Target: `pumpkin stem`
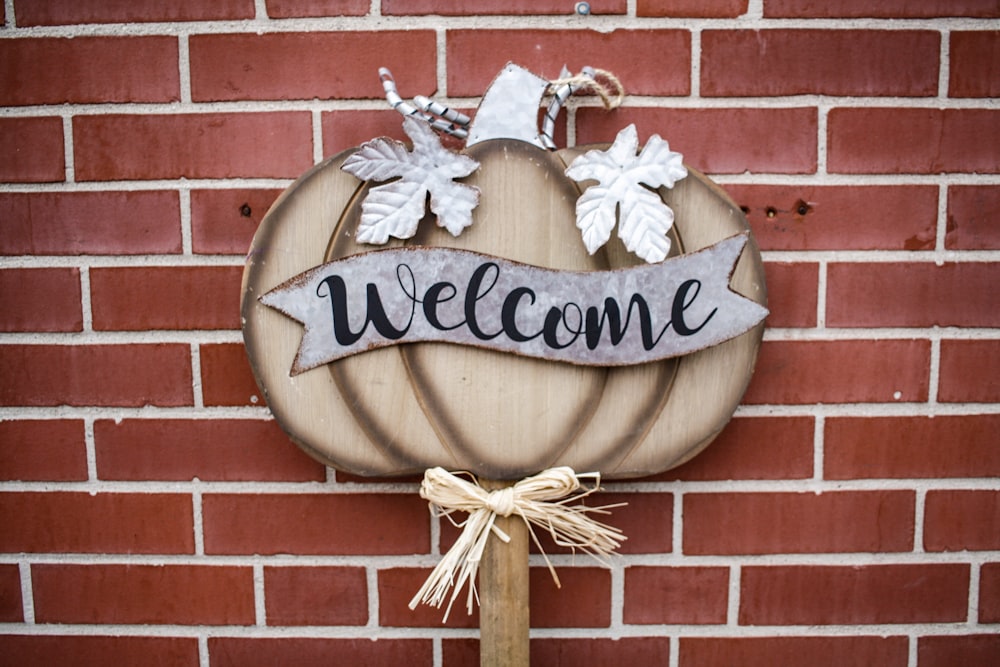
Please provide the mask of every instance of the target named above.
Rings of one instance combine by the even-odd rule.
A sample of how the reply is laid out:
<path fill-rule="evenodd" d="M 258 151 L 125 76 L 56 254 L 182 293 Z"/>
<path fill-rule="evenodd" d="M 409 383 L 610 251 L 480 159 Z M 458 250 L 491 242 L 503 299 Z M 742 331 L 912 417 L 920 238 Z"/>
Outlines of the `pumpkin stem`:
<path fill-rule="evenodd" d="M 543 96 L 549 87 L 548 81 L 513 63 L 508 63 L 492 83 L 486 92 L 474 118 L 467 141 L 468 146 L 491 139 L 513 139 L 527 142 L 541 148 L 548 148 L 538 128 L 538 112 Z"/>

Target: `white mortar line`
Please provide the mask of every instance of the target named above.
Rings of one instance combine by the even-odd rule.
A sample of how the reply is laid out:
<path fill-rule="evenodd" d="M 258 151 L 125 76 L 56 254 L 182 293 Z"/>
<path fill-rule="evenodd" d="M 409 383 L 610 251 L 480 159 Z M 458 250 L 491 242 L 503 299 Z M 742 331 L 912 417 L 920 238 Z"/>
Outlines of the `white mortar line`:
<path fill-rule="evenodd" d="M 701 69 L 701 30 L 693 30 L 690 32 L 691 44 L 690 55 L 691 59 L 690 78 L 690 98 L 694 98 L 701 101 L 700 85 Z"/>
<path fill-rule="evenodd" d="M 193 256 L 193 240 L 191 198 L 190 188 L 183 186 L 178 189 L 179 199 L 179 206 L 181 230 L 182 254 L 186 256 Z"/>
<path fill-rule="evenodd" d="M 813 471 L 812 480 L 817 483 L 823 482 L 825 473 L 825 416 L 821 414 L 815 416 L 813 440 L 814 441 L 813 464 Z"/>
<path fill-rule="evenodd" d="M 947 224 L 949 200 L 949 184 L 943 181 L 939 186 L 935 244 L 935 251 L 939 254 L 943 254 L 947 252 L 946 246 Z"/>
<path fill-rule="evenodd" d="M 87 473 L 87 478 L 90 483 L 99 483 L 99 479 L 97 467 L 96 442 L 94 430 L 94 418 L 84 418 L 85 449 Z"/>
<path fill-rule="evenodd" d="M 90 276 L 90 266 L 85 264 L 78 267 L 79 271 L 81 298 L 82 333 L 90 333 L 94 332 L 93 327 L 92 300 Z"/>
<path fill-rule="evenodd" d="M 22 560 L 18 562 L 19 567 L 21 595 L 22 597 L 22 608 L 25 626 L 32 626 L 36 624 L 33 594 L 33 587 L 31 567 L 30 563 Z"/>
<path fill-rule="evenodd" d="M 208 633 L 202 632 L 197 636 L 198 645 L 199 663 L 199 667 L 211 667 L 211 663 L 208 644 Z"/>
<path fill-rule="evenodd" d="M 64 149 L 65 175 L 65 184 L 71 184 L 75 182 L 75 159 L 73 146 L 74 138 L 72 116 L 68 114 L 64 114 L 62 118 Z"/>
<path fill-rule="evenodd" d="M 322 111 L 318 110 L 313 110 L 311 115 L 312 131 L 312 156 L 314 164 L 318 164 L 324 160 L 324 147 L 322 121 Z"/>
<path fill-rule="evenodd" d="M 190 57 L 189 46 L 189 35 L 185 33 L 177 34 L 178 45 L 179 96 L 181 104 L 192 104 Z"/>
<path fill-rule="evenodd" d="M 951 33 L 949 29 L 945 28 L 939 32 L 940 38 L 939 71 L 938 84 L 938 98 L 943 100 L 948 99 L 950 82 L 950 37 Z"/>
<path fill-rule="evenodd" d="M 741 602 L 741 583 L 742 569 L 740 563 L 732 563 L 729 569 L 729 573 L 727 603 L 727 616 L 726 625 L 737 630 L 740 626 L 739 621 L 739 613 Z"/>
<path fill-rule="evenodd" d="M 264 572 L 264 565 L 260 562 L 255 562 L 252 567 L 255 610 L 255 625 L 259 627 L 263 627 L 267 626 Z"/>
<path fill-rule="evenodd" d="M 969 602 L 967 616 L 967 623 L 972 631 L 980 624 L 979 613 L 979 595 L 982 563 L 972 563 L 970 567 L 969 598 Z"/>
<path fill-rule="evenodd" d="M 205 556 L 204 543 L 203 509 L 201 485 L 196 479 L 190 486 L 192 487 L 190 491 L 192 506 L 193 531 L 194 543 L 194 553 L 196 557 L 201 556 Z"/>

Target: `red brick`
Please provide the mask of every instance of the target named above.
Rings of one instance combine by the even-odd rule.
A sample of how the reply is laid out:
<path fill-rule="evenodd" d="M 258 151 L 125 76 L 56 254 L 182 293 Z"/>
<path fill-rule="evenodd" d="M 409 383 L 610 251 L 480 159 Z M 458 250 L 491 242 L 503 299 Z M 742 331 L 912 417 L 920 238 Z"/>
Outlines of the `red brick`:
<path fill-rule="evenodd" d="M 699 18 L 735 18 L 746 13 L 749 0 L 637 0 L 636 7 L 637 16 L 644 17 Z"/>
<path fill-rule="evenodd" d="M 896 552 L 912 550 L 914 527 L 914 494 L 910 491 L 877 491 L 871 492 L 787 493 L 685 493 L 683 512 L 684 523 L 683 550 L 687 555 L 867 552 Z"/>
<path fill-rule="evenodd" d="M 374 667 L 393 667 L 399 665 L 429 665 L 433 663 L 433 644 L 431 639 L 381 639 L 374 641 L 370 639 L 308 638 L 283 638 L 209 637 L 208 645 L 213 667 L 270 667 L 274 665 L 293 664 L 297 667 L 327 667 L 331 665 L 362 665 Z"/>
<path fill-rule="evenodd" d="M 32 584 L 36 621 L 43 623 L 219 625 L 248 625 L 254 622 L 253 572 L 249 567 L 177 565 L 95 564 L 80 565 L 66 564 L 34 564 L 32 568 Z"/>
<path fill-rule="evenodd" d="M 661 567 L 633 566 L 625 570 L 623 619 L 625 624 L 720 624 L 726 622 L 728 598 L 729 569 L 724 567 Z"/>
<path fill-rule="evenodd" d="M 264 573 L 267 624 L 271 626 L 364 625 L 368 619 L 367 585 L 364 567 L 266 567 Z"/>
<path fill-rule="evenodd" d="M 192 250 L 198 254 L 232 254 L 245 255 L 249 248 L 255 231 L 272 204 L 282 191 L 277 189 L 241 189 L 195 190 L 191 192 Z"/>
<path fill-rule="evenodd" d="M 206 481 L 325 481 L 325 467 L 311 459 L 290 441 L 275 422 L 258 420 L 198 419 L 127 419 L 127 420 L 95 420 L 94 431 L 98 478 L 113 480 L 190 480 L 196 478 Z"/>
<path fill-rule="evenodd" d="M 177 344 L 132 344 L 126 345 L 0 345 L 0 375 L 6 379 L 0 386 L 0 405 L 48 406 L 67 405 L 83 406 L 94 405 L 129 407 L 140 407 L 146 405 L 171 406 L 192 405 L 193 399 L 189 345 Z"/>
<path fill-rule="evenodd" d="M 549 667 L 572 667 L 582 664 L 605 665 L 626 664 L 632 667 L 662 667 L 669 658 L 670 638 L 658 637 L 624 637 L 617 639 L 576 637 L 568 638 L 535 638 L 530 641 L 530 663 Z M 464 639 L 443 639 L 442 644 L 442 667 L 478 667 L 480 663 L 480 651 L 478 638 Z"/>
<path fill-rule="evenodd" d="M 422 627 L 475 628 L 479 626 L 479 606 L 474 604 L 472 614 L 467 613 L 466 604 L 468 592 L 467 586 L 460 591 L 445 622 L 444 616 L 448 601 L 439 609 L 422 603 L 412 610 L 408 606 L 409 602 L 420 589 L 432 570 L 428 568 L 397 568 L 378 570 L 379 622 L 380 627 Z"/>
<path fill-rule="evenodd" d="M 80 274 L 79 268 L 61 268 L 0 269 L 0 308 L 3 312 L 3 317 L 0 321 L 0 332 L 38 332 L 42 331 L 73 332 L 82 331 L 82 316 Z"/>
<path fill-rule="evenodd" d="M 88 23 L 121 23 L 242 19 L 254 19 L 254 0 L 223 0 L 207 3 L 197 0 L 176 0 L 169 3 L 163 3 L 156 0 L 34 0 L 28 3 L 20 3 L 16 12 L 18 26 L 83 24 Z"/>
<path fill-rule="evenodd" d="M 969 567 L 964 564 L 892 564 L 855 566 L 744 566 L 742 570 L 740 625 L 813 625 L 959 622 L 966 620 L 968 603 Z"/>
<path fill-rule="evenodd" d="M 882 667 L 905 667 L 908 663 L 908 640 L 904 637 L 843 636 L 831 637 L 810 637 L 683 637 L 680 641 L 679 664 L 685 667 L 716 667 L 722 665 L 739 665 L 743 667 L 797 667 L 806 663 L 811 667 L 841 667 L 845 665 L 878 665 Z"/>
<path fill-rule="evenodd" d="M 672 549 L 673 495 L 669 493 L 611 493 L 599 492 L 585 499 L 584 504 L 595 506 L 611 505 L 619 503 L 628 503 L 623 507 L 611 508 L 609 516 L 593 515 L 595 519 L 619 529 L 629 538 L 622 543 L 619 553 L 628 554 L 653 553 L 669 553 Z M 541 538 L 541 530 L 535 529 Z"/>
<path fill-rule="evenodd" d="M 4 158 L 0 163 L 0 182 L 61 182 L 65 180 L 65 159 L 62 120 L 56 117 L 0 118 L 0 153 Z"/>
<path fill-rule="evenodd" d="M 436 88 L 436 38 L 433 30 L 406 31 L 195 35 L 190 38 L 191 76 L 192 98 L 196 101 L 294 99 L 383 98 L 384 93 L 378 72 L 379 67 L 388 67 L 396 79 L 431 96 Z M 350 67 L 335 57 L 321 58 L 317 54 L 350 54 Z"/>
<path fill-rule="evenodd" d="M 1000 549 L 1000 491 L 986 491 L 938 490 L 927 492 L 925 509 L 924 546 L 927 551 L 993 550 Z"/>
<path fill-rule="evenodd" d="M 176 330 L 199 329 L 238 329 L 240 325 L 240 288 L 243 266 L 203 266 L 199 267 L 130 267 L 94 268 L 90 272 L 93 324 L 95 330 L 130 330 L 169 329 Z"/>
<path fill-rule="evenodd" d="M 88 478 L 83 420 L 12 420 L 0 422 L 0 480 L 43 481 L 82 481 Z"/>
<path fill-rule="evenodd" d="M 727 185 L 725 190 L 743 207 L 761 250 L 930 250 L 935 248 L 938 188 L 933 186 L 801 186 Z"/>
<path fill-rule="evenodd" d="M 979 623 L 995 623 L 1000 622 L 1000 563 L 986 563 L 981 566 L 980 575 L 979 606 Z"/>
<path fill-rule="evenodd" d="M 172 102 L 180 99 L 177 37 L 166 36 L 86 37 L 81 36 L 72 38 L 13 39 L 0 41 L 0 58 L 6 65 L 0 76 L 0 104 L 10 106 L 44 104 L 81 103 Z"/>
<path fill-rule="evenodd" d="M 965 250 L 983 250 L 1000 249 L 1000 189 L 996 186 L 950 186 L 948 190 L 948 205 L 945 244 L 946 249 Z"/>
<path fill-rule="evenodd" d="M 690 33 L 683 30 L 616 30 L 605 33 L 587 30 L 542 30 L 528 29 L 511 30 L 477 29 L 447 31 L 448 93 L 452 96 L 480 96 L 508 61 L 514 61 L 538 75 L 552 79 L 557 78 L 564 63 L 574 74 L 588 64 L 617 74 L 628 94 L 645 95 L 687 95 L 690 91 Z M 641 62 L 657 62 L 656 68 L 636 67 Z"/>
<path fill-rule="evenodd" d="M 548 569 L 544 567 L 533 567 L 530 571 L 530 610 L 531 626 L 539 628 L 564 627 L 610 627 L 611 601 L 611 582 L 610 571 L 603 567 L 570 567 L 560 566 L 556 569 L 562 587 L 557 587 Z"/>
<path fill-rule="evenodd" d="M 743 401 L 749 404 L 775 403 L 786 404 L 881 402 L 921 402 L 927 400 L 929 379 L 930 346 L 927 340 L 846 340 L 842 341 L 765 341 L 761 346 L 754 375 Z"/>
<path fill-rule="evenodd" d="M 709 173 L 742 173 L 746 171 L 802 174 L 815 172 L 817 163 L 817 114 L 814 108 L 770 109 L 738 108 L 675 109 L 653 108 L 623 108 L 609 114 L 602 109 L 582 108 L 577 112 L 577 144 L 612 142 L 619 131 L 631 123 L 636 123 L 644 144 L 650 134 L 658 134 L 669 142 L 671 149 L 682 153 L 687 164 Z"/>
<path fill-rule="evenodd" d="M 402 115 L 391 109 L 371 111 L 355 111 L 349 110 L 326 112 L 322 114 L 323 147 L 325 155 L 334 155 L 350 148 L 358 146 L 374 138 L 384 136 L 405 142 L 409 140 L 402 129 Z M 401 92 L 403 96 L 421 94 L 414 89 L 411 93 Z M 405 85 L 403 81 L 398 84 Z"/>
<path fill-rule="evenodd" d="M 1000 111 L 992 109 L 835 108 L 828 114 L 828 170 L 833 173 L 906 173 L 927 174 L 951 172 L 984 173 L 999 173 L 1000 167 L 995 147 L 1000 144 Z"/>
<path fill-rule="evenodd" d="M 373 554 L 383 555 L 427 553 L 429 549 L 429 523 L 426 503 L 415 494 L 363 494 L 341 495 L 278 495 L 270 494 L 248 495 L 206 495 L 203 500 L 203 515 L 206 554 L 273 554 L 277 553 L 354 555 Z"/>
<path fill-rule="evenodd" d="M 938 399 L 943 402 L 1000 402 L 1000 340 L 943 340 L 941 346 Z"/>
<path fill-rule="evenodd" d="M 662 667 L 669 659 L 670 638 L 653 635 L 652 637 L 623 637 L 619 639 L 595 638 L 540 638 L 532 640 L 530 644 L 530 659 L 532 664 L 543 665 L 549 667 L 571 667 L 581 665 L 627 665 L 631 667 Z M 451 662 L 445 662 L 445 667 L 451 667 Z"/>
<path fill-rule="evenodd" d="M 767 287 L 768 305 L 770 312 L 765 323 L 770 327 L 814 327 L 816 322 L 819 264 L 810 263 L 768 262 L 764 264 Z"/>
<path fill-rule="evenodd" d="M 263 396 L 253 376 L 245 348 L 241 343 L 233 344 L 206 344 L 200 346 L 202 390 L 204 405 L 211 406 L 264 405 Z"/>
<path fill-rule="evenodd" d="M 78 116 L 73 119 L 76 176 L 80 181 L 204 178 L 268 177 L 277 178 L 296 177 L 312 165 L 312 141 L 311 120 L 309 112 L 272 112 L 268 113 L 216 113 L 169 115 L 120 115 Z"/>
<path fill-rule="evenodd" d="M 7 553 L 26 552 L 181 554 L 193 553 L 193 516 L 190 496 L 177 494 L 79 493 L 12 493 L 0 494 L 0 516 L 4 531 L 0 532 L 0 551 Z"/>
<path fill-rule="evenodd" d="M 41 635 L 0 635 L 0 650 L 11 665 L 72 665 L 76 667 L 106 667 L 111 664 L 122 665 L 147 665 L 151 667 L 197 667 L 200 663 L 197 637 L 162 637 L 78 635 L 64 636 L 45 634 Z"/>
<path fill-rule="evenodd" d="M 465 16 L 488 15 L 567 15 L 573 13 L 573 5 L 568 6 L 561 0 L 465 0 L 459 4 L 449 0 L 382 0 L 382 15 L 438 15 Z M 624 14 L 626 10 L 626 0 L 596 0 L 590 3 L 590 14 Z"/>
<path fill-rule="evenodd" d="M 827 281 L 827 325 L 837 327 L 925 327 L 932 326 L 993 327 L 1000 326 L 1000 297 L 994 288 L 1000 281 L 1000 263 L 949 263 L 939 266 L 932 263 L 833 263 L 828 266 Z"/>
<path fill-rule="evenodd" d="M 791 30 L 710 30 L 702 32 L 701 79 L 701 94 L 705 96 L 773 96 L 814 94 L 850 96 L 928 96 L 937 94 L 940 33 L 930 31 L 824 30 L 795 29 Z"/>
<path fill-rule="evenodd" d="M 996 437 L 1000 430 L 1000 415 L 969 415 L 965 416 L 910 417 L 856 417 L 828 418 L 825 424 L 824 449 L 824 476 L 829 479 L 893 478 L 1000 477 L 1000 450 L 996 446 Z M 948 447 L 942 447 L 941 442 L 948 442 Z"/>
<path fill-rule="evenodd" d="M 0 622 L 9 623 L 22 623 L 24 620 L 19 567 L 15 564 L 0 565 Z M 3 639 L 0 637 L 0 646 L 2 646 Z"/>
<path fill-rule="evenodd" d="M 370 7 L 370 0 L 266 0 L 266 6 L 267 16 L 271 18 L 285 18 L 339 16 L 362 16 L 368 14 Z"/>
<path fill-rule="evenodd" d="M 178 193 L 169 191 L 103 192 L 0 193 L 0 209 L 5 211 L 4 235 L 0 235 L 0 255 L 156 254 L 180 253 L 182 249 Z"/>
<path fill-rule="evenodd" d="M 619 529 L 627 538 L 617 552 L 623 554 L 668 553 L 672 550 L 673 495 L 669 493 L 611 493 L 600 491 L 575 504 L 598 507 L 622 504 L 623 506 L 610 508 L 607 514 L 592 514 L 593 519 Z M 545 553 L 572 553 L 570 548 L 557 546 L 545 529 L 533 527 Z M 457 539 L 458 530 L 453 528 L 446 520 L 442 525 L 442 549 L 447 536 L 447 547 L 452 543 L 452 532 Z M 537 546 L 530 544 L 531 553 L 538 553 Z"/>
<path fill-rule="evenodd" d="M 973 635 L 924 636 L 918 639 L 917 658 L 920 667 L 953 667 L 957 665 L 964 667 L 995 667 L 1000 656 L 1000 635 L 994 634 Z"/>
<path fill-rule="evenodd" d="M 952 32 L 949 53 L 950 68 L 949 83 L 949 97 L 1000 97 L 1000 31 L 981 31 L 969 32 L 958 31 Z"/>
<path fill-rule="evenodd" d="M 556 567 L 562 587 L 557 588 L 548 569 L 544 567 L 530 569 L 530 610 L 531 626 L 537 628 L 566 627 L 607 627 L 610 623 L 611 586 L 609 570 L 601 567 Z M 407 605 L 430 573 L 430 569 L 414 568 L 394 568 L 379 571 L 379 625 L 386 627 L 441 627 L 447 602 L 441 609 L 422 604 L 412 611 Z M 467 615 L 466 604 L 468 589 L 464 588 L 459 594 L 443 627 L 479 627 L 479 605 L 474 605 L 472 616 Z"/>
<path fill-rule="evenodd" d="M 1000 10 L 994 0 L 882 0 L 876 4 L 866 0 L 826 0 L 819 2 L 812 0 L 764 0 L 764 16 L 770 18 L 862 18 L 866 17 L 883 18 L 923 18 L 961 16 L 976 17 L 991 17 L 1000 16 Z"/>
<path fill-rule="evenodd" d="M 711 444 L 688 463 L 647 479 L 651 480 L 722 481 L 738 479 L 806 479 L 813 475 L 813 451 L 814 423 L 811 417 L 738 417 L 731 420 Z"/>

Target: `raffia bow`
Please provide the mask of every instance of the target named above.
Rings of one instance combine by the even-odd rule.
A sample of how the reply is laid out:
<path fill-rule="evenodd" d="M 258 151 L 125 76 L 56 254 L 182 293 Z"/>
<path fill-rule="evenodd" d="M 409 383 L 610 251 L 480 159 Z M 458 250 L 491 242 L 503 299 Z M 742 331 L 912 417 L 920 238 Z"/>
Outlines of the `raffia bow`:
<path fill-rule="evenodd" d="M 448 618 L 452 605 L 467 581 L 469 585 L 467 608 L 469 614 L 478 598 L 475 585 L 476 575 L 490 532 L 505 542 L 511 538 L 494 524 L 496 517 L 518 515 L 526 522 L 530 535 L 542 554 L 557 586 L 560 582 L 533 529 L 532 524 L 547 530 L 557 545 L 580 550 L 604 562 L 626 538 L 620 530 L 594 520 L 589 513 L 608 514 L 608 509 L 622 504 L 597 507 L 565 504 L 597 491 L 600 483 L 600 473 L 577 474 L 566 466 L 550 469 L 517 482 L 513 486 L 494 491 L 484 490 L 470 473 L 453 474 L 439 467 L 426 470 L 420 493 L 439 516 L 446 516 L 463 531 L 408 605 L 412 609 L 422 602 L 440 608 L 453 587 L 444 618 Z M 470 514 L 464 522 L 456 522 L 450 516 L 454 511 Z M 593 480 L 593 486 L 568 498 L 582 488 L 581 480 Z M 471 482 L 458 475 L 469 476 Z"/>

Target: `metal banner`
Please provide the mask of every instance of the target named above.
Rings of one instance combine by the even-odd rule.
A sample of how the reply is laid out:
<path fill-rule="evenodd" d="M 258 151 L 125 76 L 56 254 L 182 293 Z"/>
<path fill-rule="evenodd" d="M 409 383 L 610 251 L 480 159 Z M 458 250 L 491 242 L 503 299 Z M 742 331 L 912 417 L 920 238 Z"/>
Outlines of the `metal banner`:
<path fill-rule="evenodd" d="M 552 270 L 468 251 L 437 247 L 411 247 L 381 250 L 351 256 L 310 269 L 261 296 L 259 301 L 304 324 L 305 331 L 290 374 L 294 375 L 354 354 L 392 345 L 419 342 L 442 342 L 476 346 L 532 357 L 584 365 L 615 366 L 639 364 L 686 354 L 715 345 L 745 333 L 764 319 L 768 309 L 728 288 L 731 275 L 748 236 L 740 233 L 707 248 L 658 263 L 607 271 L 577 272 Z"/>

